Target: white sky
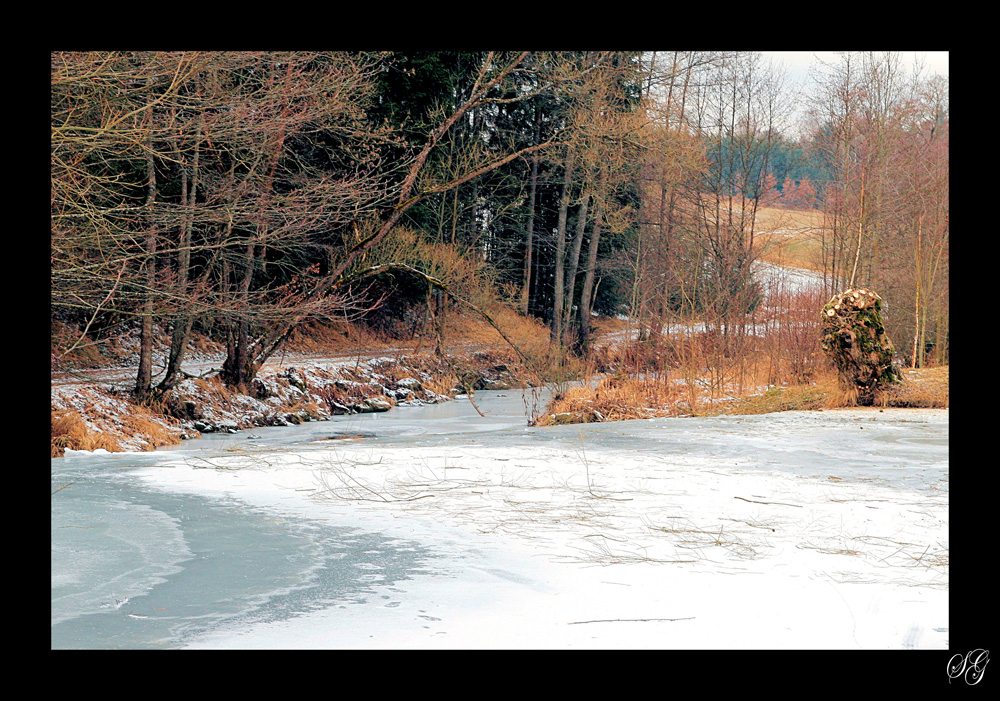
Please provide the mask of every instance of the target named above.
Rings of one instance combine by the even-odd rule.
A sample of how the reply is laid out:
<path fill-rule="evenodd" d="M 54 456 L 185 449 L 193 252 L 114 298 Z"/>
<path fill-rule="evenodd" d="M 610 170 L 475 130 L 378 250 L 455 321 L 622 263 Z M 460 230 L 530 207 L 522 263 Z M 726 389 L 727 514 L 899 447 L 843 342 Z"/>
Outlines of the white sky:
<path fill-rule="evenodd" d="M 809 82 L 809 70 L 814 67 L 821 68 L 821 62 L 832 63 L 838 63 L 838 52 L 828 51 L 763 51 L 763 56 L 785 66 L 790 80 L 803 86 L 807 86 Z M 914 66 L 916 61 L 921 60 L 924 65 L 924 71 L 926 75 L 940 74 L 945 76 L 949 75 L 949 51 L 900 51 L 900 55 L 904 66 L 908 69 Z"/>
<path fill-rule="evenodd" d="M 840 60 L 839 52 L 831 51 L 762 51 L 763 58 L 785 68 L 789 87 L 798 87 L 808 96 L 814 87 L 814 71 L 823 71 L 823 64 L 836 65 Z M 949 51 L 899 51 L 903 71 L 908 73 L 918 65 L 922 65 L 922 76 L 927 77 L 937 74 L 949 76 Z M 801 104 L 792 119 L 792 123 L 797 122 L 802 109 Z"/>

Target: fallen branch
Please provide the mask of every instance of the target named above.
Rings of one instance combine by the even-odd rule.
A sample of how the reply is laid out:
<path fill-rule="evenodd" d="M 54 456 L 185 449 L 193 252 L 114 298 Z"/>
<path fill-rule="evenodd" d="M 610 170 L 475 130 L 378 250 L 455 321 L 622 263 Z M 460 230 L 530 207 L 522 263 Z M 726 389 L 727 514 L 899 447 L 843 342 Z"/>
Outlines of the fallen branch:
<path fill-rule="evenodd" d="M 801 505 L 796 505 L 784 503 L 777 502 L 759 501 L 748 499 L 742 498 L 744 497 L 734 496 L 735 499 L 739 499 L 751 503 L 770 505 L 781 505 L 790 506 L 798 508 L 802 508 Z"/>
<path fill-rule="evenodd" d="M 694 620 L 695 617 L 687 617 L 685 618 L 647 618 L 625 619 L 600 619 L 594 620 L 569 622 L 568 625 L 591 623 L 620 622 L 670 622 L 686 620 Z"/>
<path fill-rule="evenodd" d="M 53 495 L 72 485 L 76 483 L 76 481 L 75 481 L 62 485 L 61 485 L 50 494 Z"/>

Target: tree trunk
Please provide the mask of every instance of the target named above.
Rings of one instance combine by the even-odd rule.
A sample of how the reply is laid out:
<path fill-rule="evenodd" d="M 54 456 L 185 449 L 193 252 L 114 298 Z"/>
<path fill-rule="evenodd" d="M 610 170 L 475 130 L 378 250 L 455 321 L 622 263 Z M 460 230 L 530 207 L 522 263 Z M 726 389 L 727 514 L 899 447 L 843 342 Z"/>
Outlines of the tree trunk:
<path fill-rule="evenodd" d="M 594 285 L 604 209 L 604 197 L 599 197 L 597 201 L 597 208 L 588 250 L 587 261 L 579 308 L 579 350 L 585 356 L 590 352 L 592 299 L 595 289 Z"/>
<path fill-rule="evenodd" d="M 239 316 L 235 322 L 230 323 L 227 333 L 227 354 L 220 376 L 224 383 L 231 387 L 247 387 L 255 377 L 255 359 L 250 352 L 249 323 L 245 316 Z M 236 297 L 245 308 L 248 301 L 250 285 L 255 263 L 254 242 L 247 242 L 243 274 Z"/>
<path fill-rule="evenodd" d="M 566 281 L 566 291 L 564 303 L 564 320 L 563 325 L 564 345 L 568 347 L 577 346 L 578 339 L 573 339 L 572 321 L 573 317 L 572 310 L 575 299 L 576 276 L 578 271 L 580 254 L 585 231 L 590 195 L 590 191 L 585 191 L 581 199 L 578 213 L 577 228 L 569 260 L 569 268 Z"/>
<path fill-rule="evenodd" d="M 534 153 L 532 161 L 529 196 L 529 204 L 525 250 L 525 257 L 522 288 L 520 302 L 522 314 L 527 315 L 530 301 L 532 267 L 533 257 L 535 213 L 537 190 L 538 168 L 538 155 Z M 536 121 L 536 145 L 540 140 L 540 113 Z"/>
<path fill-rule="evenodd" d="M 194 150 L 190 187 L 188 183 L 187 171 L 182 172 L 182 193 L 181 200 L 187 208 L 181 227 L 177 257 L 178 293 L 182 299 L 182 304 L 187 304 L 191 301 L 187 299 L 189 284 L 192 226 L 197 194 L 201 127 L 199 123 Z M 157 389 L 162 392 L 172 387 L 178 381 L 185 351 L 192 325 L 193 318 L 188 310 L 184 311 L 174 322 L 171 339 L 171 345 L 165 375 Z"/>
<path fill-rule="evenodd" d="M 556 237 L 554 296 L 551 338 L 557 347 L 561 347 L 562 341 L 562 329 L 564 298 L 565 254 L 565 236 L 572 181 L 573 154 L 571 150 L 567 149 L 563 184 L 559 210 Z"/>
<path fill-rule="evenodd" d="M 143 293 L 143 299 L 140 338 L 139 363 L 134 394 L 139 401 L 146 401 L 150 398 L 152 383 L 153 319 L 153 292 L 155 284 L 157 237 L 155 226 L 147 222 L 145 258 L 145 289 Z M 150 207 L 155 201 L 157 192 L 156 175 L 151 146 L 147 141 L 146 161 L 148 184 L 146 206 Z"/>

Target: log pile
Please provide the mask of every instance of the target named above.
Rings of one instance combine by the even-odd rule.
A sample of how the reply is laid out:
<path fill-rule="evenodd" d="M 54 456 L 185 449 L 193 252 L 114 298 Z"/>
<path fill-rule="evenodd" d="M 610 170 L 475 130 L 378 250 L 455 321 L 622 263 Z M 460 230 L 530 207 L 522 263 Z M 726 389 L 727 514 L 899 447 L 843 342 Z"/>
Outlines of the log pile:
<path fill-rule="evenodd" d="M 894 348 L 885 330 L 882 315 L 882 298 L 872 290 L 851 288 L 833 297 L 823 308 L 821 315 L 823 323 L 821 346 L 837 368 L 841 389 L 845 394 L 846 403 L 868 406 L 885 403 L 887 387 L 902 381 L 901 371 L 893 365 Z"/>

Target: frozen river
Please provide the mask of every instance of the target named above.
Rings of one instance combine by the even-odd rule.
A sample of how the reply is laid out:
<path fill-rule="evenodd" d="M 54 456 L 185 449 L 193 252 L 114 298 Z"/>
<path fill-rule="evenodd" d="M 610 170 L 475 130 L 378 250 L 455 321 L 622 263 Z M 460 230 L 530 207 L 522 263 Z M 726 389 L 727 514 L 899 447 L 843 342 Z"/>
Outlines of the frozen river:
<path fill-rule="evenodd" d="M 230 435 L 211 435 L 151 454 L 74 454 L 52 461 L 52 648 L 279 648 L 416 647 L 531 648 L 948 648 L 948 410 L 846 410 L 731 417 L 648 420 L 535 429 L 525 426 L 525 408 L 544 399 L 511 391 L 476 395 L 484 419 L 465 400 Z"/>

